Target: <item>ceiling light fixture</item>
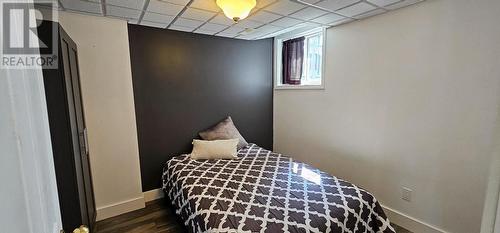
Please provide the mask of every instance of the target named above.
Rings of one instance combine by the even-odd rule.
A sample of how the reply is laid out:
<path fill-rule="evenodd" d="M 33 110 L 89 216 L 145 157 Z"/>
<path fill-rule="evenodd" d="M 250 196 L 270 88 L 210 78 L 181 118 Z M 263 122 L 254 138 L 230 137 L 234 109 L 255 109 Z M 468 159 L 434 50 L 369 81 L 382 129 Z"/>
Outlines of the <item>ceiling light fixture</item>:
<path fill-rule="evenodd" d="M 216 0 L 216 4 L 221 8 L 226 16 L 231 19 L 235 22 L 237 22 L 247 17 L 252 9 L 256 6 L 256 0 Z"/>

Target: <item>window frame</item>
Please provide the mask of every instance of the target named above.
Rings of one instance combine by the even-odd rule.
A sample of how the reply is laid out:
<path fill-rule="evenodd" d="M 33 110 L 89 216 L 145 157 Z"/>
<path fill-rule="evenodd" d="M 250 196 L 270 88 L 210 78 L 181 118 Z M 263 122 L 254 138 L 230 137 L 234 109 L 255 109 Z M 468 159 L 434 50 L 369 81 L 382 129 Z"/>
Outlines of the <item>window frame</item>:
<path fill-rule="evenodd" d="M 273 55 L 274 63 L 274 71 L 273 84 L 275 90 L 299 89 L 320 90 L 325 89 L 325 80 L 324 76 L 325 72 L 326 36 L 326 28 L 314 28 L 316 29 L 309 30 L 299 33 L 281 35 L 274 38 L 274 57 Z M 292 85 L 282 84 L 282 46 L 283 42 L 287 40 L 304 36 L 307 37 L 316 34 L 322 34 L 322 47 L 321 70 L 321 85 Z"/>

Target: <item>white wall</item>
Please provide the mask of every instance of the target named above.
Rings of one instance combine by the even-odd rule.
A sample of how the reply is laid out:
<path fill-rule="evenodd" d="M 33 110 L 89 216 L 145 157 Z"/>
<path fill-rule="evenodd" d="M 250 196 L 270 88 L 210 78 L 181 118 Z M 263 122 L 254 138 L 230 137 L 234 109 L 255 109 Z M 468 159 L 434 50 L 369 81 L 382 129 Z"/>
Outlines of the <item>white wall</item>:
<path fill-rule="evenodd" d="M 410 217 L 450 232 L 479 232 L 492 149 L 492 143 L 500 97 L 500 1 L 492 0 L 475 1 L 461 0 L 430 0 L 393 12 L 327 30 L 326 77 L 326 90 L 275 90 L 274 110 L 275 150 L 312 164 L 339 177 L 344 178 L 369 190 L 386 206 Z M 413 189 L 412 202 L 406 202 L 401 199 L 401 185 Z M 429 228 L 409 224 L 397 218 L 400 224 L 420 232 Z"/>
<path fill-rule="evenodd" d="M 108 18 L 82 15 L 60 12 L 59 15 L 61 24 L 78 46 L 78 53 L 84 111 L 88 130 L 91 165 L 97 211 L 97 218 L 101 219 L 144 207 L 144 201 L 142 191 L 134 104 L 132 82 L 128 36 L 127 22 Z"/>

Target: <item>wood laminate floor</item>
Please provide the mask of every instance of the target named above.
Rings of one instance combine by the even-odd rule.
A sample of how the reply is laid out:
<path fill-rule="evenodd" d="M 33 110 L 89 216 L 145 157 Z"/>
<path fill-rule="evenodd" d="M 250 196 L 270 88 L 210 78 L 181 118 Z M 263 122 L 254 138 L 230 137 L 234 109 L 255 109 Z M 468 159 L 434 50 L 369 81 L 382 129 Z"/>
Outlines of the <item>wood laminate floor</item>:
<path fill-rule="evenodd" d="M 124 214 L 97 222 L 95 232 L 98 233 L 187 233 L 187 231 L 182 223 L 175 213 L 172 207 L 167 202 L 164 198 L 146 203 L 146 208 Z"/>
<path fill-rule="evenodd" d="M 95 233 L 187 233 L 186 229 L 175 213 L 173 209 L 164 198 L 159 200 L 153 201 L 146 204 L 146 208 L 138 210 L 111 218 L 97 222 L 96 226 Z M 399 233 L 412 233 L 411 232 L 399 226 L 395 225 L 396 232 Z"/>

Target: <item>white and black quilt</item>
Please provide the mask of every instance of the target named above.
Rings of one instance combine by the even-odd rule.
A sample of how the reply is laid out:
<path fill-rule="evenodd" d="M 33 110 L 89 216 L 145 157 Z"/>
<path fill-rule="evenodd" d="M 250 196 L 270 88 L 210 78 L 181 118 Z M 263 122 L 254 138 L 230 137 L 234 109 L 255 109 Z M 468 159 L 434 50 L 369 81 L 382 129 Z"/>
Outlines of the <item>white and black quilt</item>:
<path fill-rule="evenodd" d="M 253 143 L 238 152 L 238 159 L 226 160 L 191 160 L 187 155 L 175 156 L 167 162 L 163 172 L 163 189 L 171 201 L 190 232 L 348 232 L 395 232 L 377 200 L 368 192 L 350 183 L 330 175 L 303 163 L 297 162 L 288 157 L 261 148 Z"/>

